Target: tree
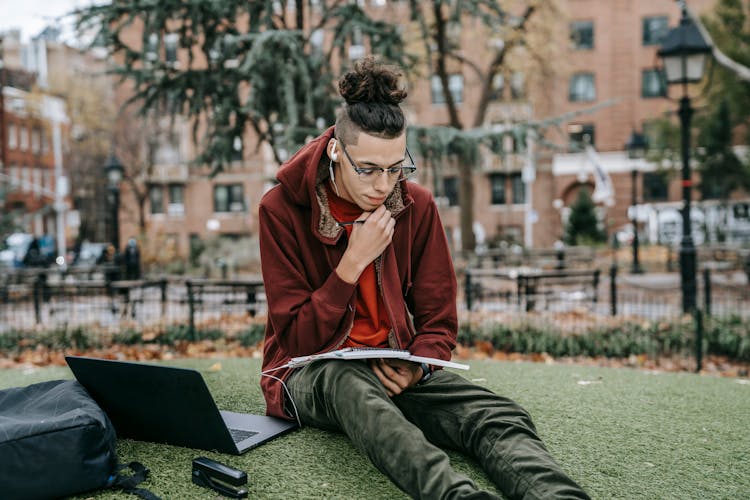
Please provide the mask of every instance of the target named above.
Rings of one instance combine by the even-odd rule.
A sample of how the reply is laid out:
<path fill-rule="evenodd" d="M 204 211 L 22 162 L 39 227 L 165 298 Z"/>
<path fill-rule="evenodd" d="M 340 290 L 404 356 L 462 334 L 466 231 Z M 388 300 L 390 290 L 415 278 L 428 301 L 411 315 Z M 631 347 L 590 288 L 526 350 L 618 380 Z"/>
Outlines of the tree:
<path fill-rule="evenodd" d="M 462 251 L 473 251 L 475 244 L 473 229 L 473 168 L 478 167 L 482 144 L 485 152 L 501 155 L 505 153 L 501 134 L 483 134 L 477 130 L 485 126 L 487 114 L 499 77 L 507 82 L 519 75 L 549 76 L 550 40 L 555 38 L 552 30 L 559 24 L 551 21 L 559 12 L 555 1 L 522 0 L 514 3 L 517 12 L 506 7 L 507 3 L 494 0 L 472 0 L 453 2 L 438 0 L 419 2 L 411 0 L 412 21 L 417 22 L 429 76 L 435 75 L 439 79 L 442 95 L 449 119 L 448 127 L 458 130 L 466 129 L 449 83 L 451 68 L 466 66 L 471 70 L 471 76 L 479 85 L 481 94 L 469 127 L 477 133 L 452 133 L 441 127 L 422 127 L 417 130 L 418 139 L 415 143 L 426 163 L 436 169 L 440 162 L 445 160 L 454 161 L 459 172 L 459 196 Z M 483 25 L 488 35 L 488 58 L 481 54 L 470 55 L 463 51 L 458 39 L 463 23 L 470 25 L 478 21 Z M 526 135 L 523 127 L 508 131 L 522 148 L 526 148 Z"/>
<path fill-rule="evenodd" d="M 578 197 L 571 207 L 571 211 L 567 222 L 565 238 L 566 244 L 571 245 L 599 243 L 606 241 L 606 234 L 599 226 L 599 222 L 596 213 L 594 204 L 586 188 L 579 190 Z"/>
<path fill-rule="evenodd" d="M 745 66 L 750 66 L 750 3 L 739 0 L 719 0 L 713 12 L 704 18 L 703 21 L 714 42 L 726 56 Z M 732 104 L 727 114 L 730 123 L 733 129 L 741 125 L 744 129 L 746 143 L 750 143 L 750 82 L 739 78 L 736 73 L 720 65 L 714 65 L 711 77 L 706 89 L 708 96 L 708 102 L 711 108 L 717 108 L 723 100 Z"/>
<path fill-rule="evenodd" d="M 78 231 L 78 243 L 85 240 L 92 241 L 109 241 L 110 234 L 108 218 L 102 215 L 110 212 L 102 209 L 106 206 L 107 183 L 103 168 L 112 143 L 115 111 L 100 75 L 75 74 L 60 76 L 55 89 L 65 96 L 71 129 L 69 150 L 65 160 L 72 190 L 71 194 L 74 208 L 79 211 L 81 224 Z"/>
<path fill-rule="evenodd" d="M 84 8 L 77 13 L 79 30 L 95 29 L 97 33 L 96 40 L 122 63 L 112 72 L 133 85 L 133 93 L 128 103 L 138 103 L 143 114 L 162 108 L 171 116 L 182 115 L 192 122 L 193 138 L 200 146 L 196 163 L 213 165 L 215 171 L 221 170 L 246 148 L 247 132 L 252 131 L 256 139 L 256 150 L 263 143 L 269 143 L 279 164 L 309 136 L 318 133 L 325 123 L 332 123 L 338 99 L 333 84 L 334 74 L 367 44 L 371 52 L 408 69 L 414 61 L 404 51 L 401 36 L 396 26 L 371 18 L 356 2 L 301 0 L 290 2 L 249 2 L 245 0 L 222 0 L 191 2 L 176 0 L 115 0 L 109 4 Z"/>
<path fill-rule="evenodd" d="M 225 167 L 244 145 L 245 131 L 253 130 L 257 148 L 263 141 L 270 145 L 279 164 L 309 136 L 333 120 L 338 98 L 332 82 L 337 74 L 360 52 L 368 51 L 408 70 L 414 69 L 418 56 L 407 53 L 402 35 L 423 48 L 423 65 L 440 78 L 452 129 L 465 129 L 449 87 L 449 71 L 457 65 L 467 67 L 482 90 L 479 104 L 469 124 L 475 128 L 485 126 L 487 105 L 493 96 L 498 75 L 508 82 L 515 73 L 542 74 L 549 71 L 544 54 L 550 53 L 549 30 L 558 23 L 548 22 L 557 13 L 554 1 L 518 0 L 516 14 L 498 0 L 410 2 L 411 23 L 405 26 L 374 19 L 355 2 L 342 1 L 248 2 L 241 0 L 202 2 L 117 0 L 111 4 L 80 10 L 80 29 L 95 26 L 98 40 L 123 62 L 114 72 L 134 85 L 133 102 L 139 102 L 143 113 L 162 107 L 172 116 L 181 114 L 192 120 L 194 138 L 201 140 L 201 154 L 195 162 L 213 164 L 215 172 Z M 455 135 L 427 127 L 420 133 L 424 162 L 435 165 L 444 160 L 454 161 L 461 172 L 462 228 L 464 248 L 473 249 L 472 219 L 472 167 L 478 164 L 480 142 L 489 150 L 502 155 L 502 141 L 481 141 L 472 133 Z M 489 53 L 473 59 L 462 52 L 454 31 L 462 23 L 480 22 L 490 35 Z M 137 24 L 141 33 L 138 42 L 128 41 L 128 36 Z M 520 134 L 516 143 L 523 145 L 525 134 Z M 174 57 L 175 39 L 180 57 Z"/>
<path fill-rule="evenodd" d="M 737 157 L 732 148 L 732 126 L 730 120 L 730 111 L 727 101 L 722 101 L 705 122 L 699 134 L 699 143 L 702 147 L 698 159 L 700 163 L 698 170 L 701 175 L 700 191 L 703 198 L 717 198 L 727 201 L 731 193 L 739 187 L 750 192 L 750 165 L 745 164 Z"/>

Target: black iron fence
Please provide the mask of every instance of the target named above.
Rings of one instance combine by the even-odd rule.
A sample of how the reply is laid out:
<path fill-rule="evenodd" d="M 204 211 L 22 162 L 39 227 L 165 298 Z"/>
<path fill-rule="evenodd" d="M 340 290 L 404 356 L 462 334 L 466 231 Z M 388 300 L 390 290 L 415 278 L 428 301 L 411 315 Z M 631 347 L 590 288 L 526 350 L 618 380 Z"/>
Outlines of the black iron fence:
<path fill-rule="evenodd" d="M 188 325 L 192 331 L 200 325 L 228 316 L 251 317 L 266 310 L 262 279 L 256 278 L 229 280 L 167 278 L 128 281 L 111 279 L 107 269 L 100 269 L 85 277 L 66 273 L 37 271 L 6 275 L 0 286 L 0 332 L 51 329 L 63 327 L 90 327 L 103 331 L 115 332 L 127 329 L 136 329 L 161 325 Z"/>
<path fill-rule="evenodd" d="M 694 348 L 699 363 L 702 350 L 696 348 L 711 342 L 725 330 L 737 330 L 737 338 L 724 339 L 720 350 L 750 353 L 750 339 L 746 327 L 750 322 L 750 285 L 744 272 L 703 269 L 698 280 L 699 309 L 693 317 L 682 315 L 680 290 L 677 273 L 634 275 L 613 267 L 601 270 L 592 265 L 588 268 L 555 268 L 543 270 L 521 266 L 510 268 L 467 268 L 459 270 L 460 292 L 458 305 L 463 335 L 472 339 L 478 331 L 490 335 L 500 332 L 500 348 L 530 348 L 555 352 L 562 348 L 555 342 L 583 342 L 580 334 L 586 333 L 592 343 L 632 343 L 634 338 L 650 339 L 641 342 L 685 343 L 683 331 L 679 341 L 669 332 L 673 327 L 691 332 L 688 349 Z M 0 281 L 0 336 L 10 331 L 24 339 L 24 332 L 38 332 L 62 328 L 83 328 L 95 334 L 131 332 L 147 337 L 143 332 L 160 331 L 172 326 L 186 327 L 192 339 L 196 330 L 227 330 L 230 321 L 241 324 L 261 324 L 267 310 L 261 277 L 232 280 L 170 278 L 130 281 L 118 280 L 110 268 L 97 268 L 80 273 L 43 272 L 5 273 Z M 618 351 L 606 351 L 605 356 L 630 352 L 626 346 Z M 623 330 L 630 337 L 610 338 Z M 585 348 L 598 352 L 595 345 Z M 569 344 L 574 353 L 579 348 Z"/>

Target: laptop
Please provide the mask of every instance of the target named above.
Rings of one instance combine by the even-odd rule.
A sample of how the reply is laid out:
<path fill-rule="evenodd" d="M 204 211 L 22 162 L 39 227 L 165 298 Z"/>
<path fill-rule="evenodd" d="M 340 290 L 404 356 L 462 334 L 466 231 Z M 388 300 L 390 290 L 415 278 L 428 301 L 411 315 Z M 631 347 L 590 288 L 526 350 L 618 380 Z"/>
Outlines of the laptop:
<path fill-rule="evenodd" d="M 86 357 L 66 356 L 66 361 L 78 381 L 105 412 L 113 423 L 118 437 L 169 444 L 232 454 L 241 454 L 297 427 L 297 423 L 273 417 L 222 411 L 218 409 L 200 373 L 196 370 L 142 363 L 110 360 Z"/>

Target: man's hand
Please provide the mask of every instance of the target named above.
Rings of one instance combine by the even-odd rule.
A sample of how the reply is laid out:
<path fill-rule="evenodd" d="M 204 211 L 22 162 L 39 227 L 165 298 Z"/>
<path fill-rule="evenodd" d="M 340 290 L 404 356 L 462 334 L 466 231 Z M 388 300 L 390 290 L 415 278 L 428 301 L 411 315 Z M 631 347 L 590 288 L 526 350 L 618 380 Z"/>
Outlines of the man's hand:
<path fill-rule="evenodd" d="M 419 382 L 424 374 L 420 365 L 409 361 L 397 359 L 376 359 L 370 361 L 370 365 L 373 371 L 384 386 L 389 397 L 402 393 L 403 391 Z"/>
<path fill-rule="evenodd" d="M 349 239 L 347 248 L 336 270 L 341 279 L 352 284 L 356 283 L 364 269 L 380 255 L 390 243 L 394 232 L 395 220 L 385 206 L 382 205 L 372 212 L 365 212 L 357 220 L 365 220 L 364 224 L 355 224 Z"/>

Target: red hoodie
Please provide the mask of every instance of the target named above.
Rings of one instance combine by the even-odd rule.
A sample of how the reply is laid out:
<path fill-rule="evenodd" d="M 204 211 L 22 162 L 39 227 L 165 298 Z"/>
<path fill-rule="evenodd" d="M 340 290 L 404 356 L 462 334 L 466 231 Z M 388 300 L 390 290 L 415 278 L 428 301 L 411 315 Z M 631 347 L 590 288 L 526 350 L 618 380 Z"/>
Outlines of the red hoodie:
<path fill-rule="evenodd" d="M 279 184 L 264 195 L 259 208 L 261 263 L 269 312 L 265 335 L 263 372 L 285 364 L 290 358 L 333 350 L 344 343 L 352 327 L 356 308 L 356 285 L 343 282 L 334 271 L 347 247 L 346 234 L 330 213 L 324 182 L 328 177 L 328 158 L 324 150 L 334 131 L 331 127 L 321 136 L 308 143 L 281 168 L 277 176 Z M 384 203 L 396 220 L 392 242 L 375 262 L 378 281 L 392 328 L 387 338 L 392 348 L 408 349 L 412 354 L 449 360 L 456 341 L 457 327 L 456 298 L 456 277 L 442 224 L 430 192 L 416 183 L 401 181 Z M 284 411 L 284 395 L 281 383 L 271 377 L 262 377 L 261 384 L 267 404 L 267 414 L 290 419 Z M 280 369 L 269 373 L 284 380 L 292 370 Z"/>

